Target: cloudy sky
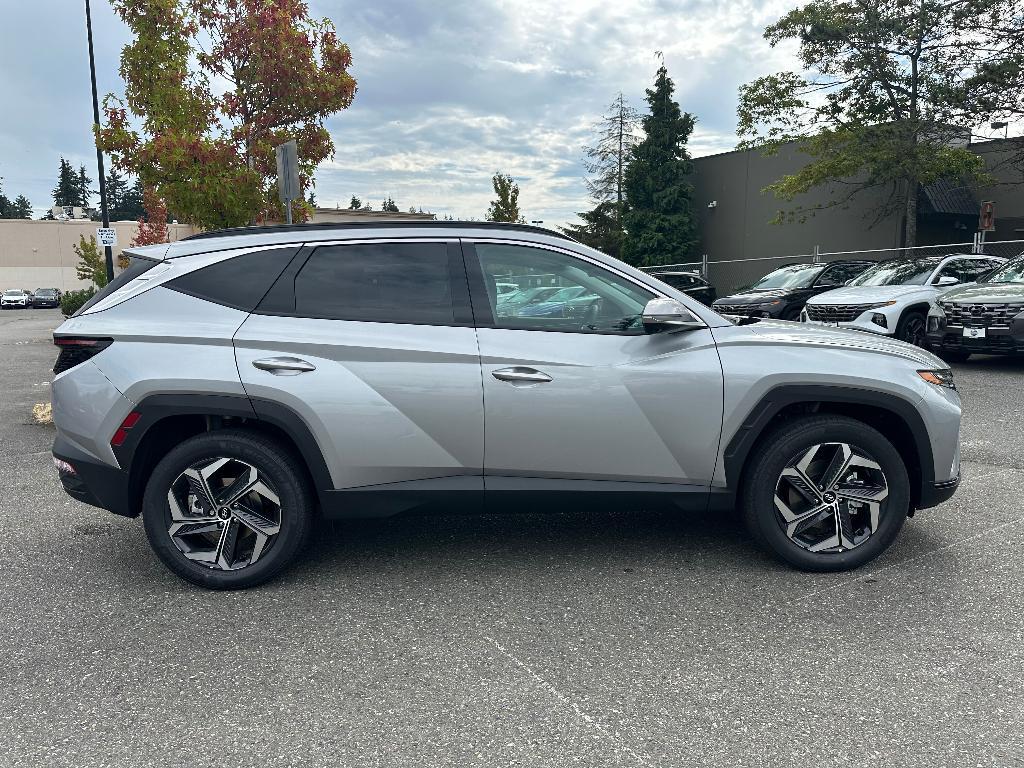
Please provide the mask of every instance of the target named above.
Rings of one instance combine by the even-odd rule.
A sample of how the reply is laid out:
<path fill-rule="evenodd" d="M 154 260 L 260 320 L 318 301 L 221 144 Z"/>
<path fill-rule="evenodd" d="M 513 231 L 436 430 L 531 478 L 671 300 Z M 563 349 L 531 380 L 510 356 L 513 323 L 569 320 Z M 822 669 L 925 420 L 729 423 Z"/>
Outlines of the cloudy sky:
<path fill-rule="evenodd" d="M 593 124 L 620 89 L 638 108 L 658 66 L 654 51 L 663 51 L 681 106 L 699 119 L 690 147 L 696 156 L 731 149 L 735 143 L 735 100 L 739 84 L 765 73 L 793 67 L 792 50 L 772 50 L 761 38 L 762 29 L 795 3 L 790 0 L 561 0 L 377 0 L 310 0 L 311 14 L 330 18 L 352 50 L 358 90 L 353 107 L 328 119 L 337 155 L 321 167 L 316 177 L 318 203 L 346 206 L 352 193 L 376 207 L 390 194 L 404 211 L 412 205 L 458 218 L 483 217 L 491 196 L 490 177 L 497 168 L 514 175 L 521 187 L 520 204 L 525 217 L 556 225 L 567 221 L 587 206 L 581 158 Z M 82 3 L 69 0 L 34 0 L 7 4 L 0 32 L 0 171 L 7 196 L 25 194 L 39 211 L 49 207 L 60 155 L 95 174 L 95 152 L 91 143 L 91 107 Z M 92 0 L 100 93 L 122 91 L 117 58 L 129 35 L 105 0 Z"/>

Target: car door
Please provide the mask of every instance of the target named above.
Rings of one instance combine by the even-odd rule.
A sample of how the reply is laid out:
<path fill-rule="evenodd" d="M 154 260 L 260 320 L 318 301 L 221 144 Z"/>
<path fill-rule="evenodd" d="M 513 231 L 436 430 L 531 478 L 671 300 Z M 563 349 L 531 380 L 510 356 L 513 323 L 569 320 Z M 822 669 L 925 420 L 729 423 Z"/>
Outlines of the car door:
<path fill-rule="evenodd" d="M 264 401 L 285 405 L 301 417 L 318 441 L 336 489 L 449 479 L 449 489 L 482 490 L 483 418 L 479 360 L 461 251 L 457 241 L 405 240 L 333 243 L 308 248 L 289 266 L 235 335 L 236 358 L 242 382 L 258 413 Z"/>
<path fill-rule="evenodd" d="M 712 477 L 722 420 L 722 368 L 712 334 L 708 329 L 647 335 L 639 319 L 644 305 L 657 295 L 647 287 L 581 254 L 555 247 L 498 240 L 464 241 L 482 364 L 485 411 L 485 485 L 486 489 L 542 489 L 575 480 L 574 488 L 606 481 L 671 485 L 680 490 L 706 490 Z M 567 303 L 558 315 L 496 315 L 496 282 L 528 278 L 541 273 L 565 287 L 581 286 L 592 301 L 584 307 Z"/>

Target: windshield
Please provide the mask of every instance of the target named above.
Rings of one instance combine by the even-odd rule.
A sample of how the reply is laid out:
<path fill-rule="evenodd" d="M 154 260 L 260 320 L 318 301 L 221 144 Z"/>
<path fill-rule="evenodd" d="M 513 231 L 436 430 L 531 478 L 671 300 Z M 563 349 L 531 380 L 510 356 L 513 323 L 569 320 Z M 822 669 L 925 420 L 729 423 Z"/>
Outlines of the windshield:
<path fill-rule="evenodd" d="M 17 289 L 10 290 L 4 291 L 3 296 L 20 296 L 24 295 L 24 291 Z"/>
<path fill-rule="evenodd" d="M 1024 253 L 1021 256 L 999 267 L 978 282 L 991 283 L 1020 283 L 1024 282 Z"/>
<path fill-rule="evenodd" d="M 923 258 L 921 259 L 903 259 L 884 261 L 872 267 L 853 280 L 850 285 L 856 286 L 921 285 L 925 283 L 942 259 L 936 258 Z"/>
<path fill-rule="evenodd" d="M 35 292 L 36 295 L 45 296 L 55 295 L 56 292 L 55 289 L 37 289 Z"/>
<path fill-rule="evenodd" d="M 547 300 L 553 302 L 562 301 L 567 301 L 580 295 L 584 290 L 584 288 L 579 286 L 574 286 L 561 289 L 553 294 Z"/>
<path fill-rule="evenodd" d="M 796 264 L 780 268 L 765 276 L 752 285 L 750 289 L 765 289 L 798 288 L 809 287 L 827 265 L 821 264 Z"/>

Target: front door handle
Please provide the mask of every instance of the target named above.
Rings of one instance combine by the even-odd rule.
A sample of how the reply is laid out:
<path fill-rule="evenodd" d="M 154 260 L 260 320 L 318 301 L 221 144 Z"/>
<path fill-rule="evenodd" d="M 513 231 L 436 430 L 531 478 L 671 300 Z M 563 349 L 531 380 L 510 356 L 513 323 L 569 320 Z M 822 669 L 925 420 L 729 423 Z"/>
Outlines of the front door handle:
<path fill-rule="evenodd" d="M 272 357 L 252 361 L 253 366 L 259 369 L 267 371 L 275 375 L 296 375 L 300 373 L 314 371 L 316 367 L 307 361 L 291 357 Z"/>
<path fill-rule="evenodd" d="M 498 380 L 514 383 L 526 383 L 530 384 L 545 383 L 552 381 L 552 377 L 538 370 L 528 367 L 515 366 L 514 367 L 499 369 L 492 372 L 493 377 Z"/>

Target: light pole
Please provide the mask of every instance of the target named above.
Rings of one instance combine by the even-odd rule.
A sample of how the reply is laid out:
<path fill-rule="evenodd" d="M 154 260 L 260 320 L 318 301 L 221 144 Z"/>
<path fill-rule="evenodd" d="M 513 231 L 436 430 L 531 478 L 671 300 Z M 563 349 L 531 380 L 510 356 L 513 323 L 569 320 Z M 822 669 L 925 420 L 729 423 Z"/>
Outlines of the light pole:
<path fill-rule="evenodd" d="M 98 129 L 100 124 L 95 66 L 91 20 L 90 0 L 85 0 L 86 19 L 90 72 L 91 77 L 94 126 L 94 132 Z M 98 136 L 94 136 L 96 147 L 102 224 L 104 228 L 109 228 L 109 221 L 106 196 L 104 166 L 102 151 L 99 145 Z M 104 249 L 105 255 L 105 265 L 108 283 L 113 280 L 113 259 L 111 246 L 107 245 Z"/>

